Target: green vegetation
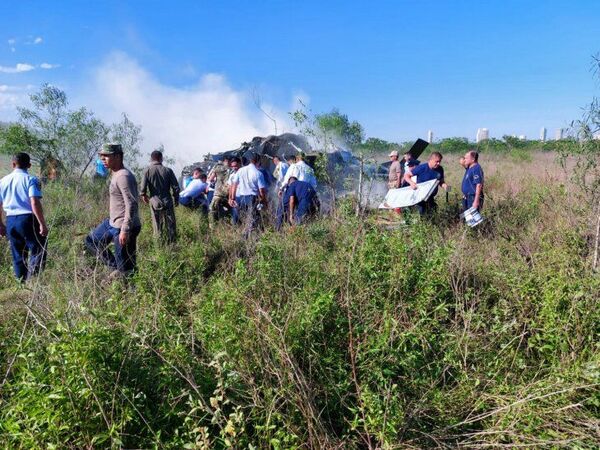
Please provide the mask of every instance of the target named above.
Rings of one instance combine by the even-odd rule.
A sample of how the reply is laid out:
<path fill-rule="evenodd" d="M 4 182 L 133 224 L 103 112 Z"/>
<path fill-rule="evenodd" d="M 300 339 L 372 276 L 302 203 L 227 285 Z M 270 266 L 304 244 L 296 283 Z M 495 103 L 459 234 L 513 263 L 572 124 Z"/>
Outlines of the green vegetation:
<path fill-rule="evenodd" d="M 438 217 L 397 231 L 378 227 L 376 215 L 355 218 L 348 198 L 331 217 L 279 234 L 269 231 L 248 241 L 227 224 L 212 235 L 197 214 L 178 209 L 180 239 L 172 249 L 159 248 L 152 240 L 147 208 L 139 246 L 139 271 L 129 283 L 103 284 L 108 271 L 82 256 L 82 238 L 106 214 L 106 197 L 103 184 L 46 185 L 45 205 L 51 230 L 48 269 L 24 290 L 13 285 L 7 244 L 1 244 L 0 302 L 0 447 L 7 448 L 367 448 L 511 447 L 592 449 L 600 446 L 600 339 L 600 279 L 590 271 L 589 211 L 546 154 L 534 153 L 531 161 L 517 161 L 503 156 L 483 160 L 488 174 L 487 225 L 479 231 L 468 230 L 454 220 L 454 203 L 442 204 Z M 448 177 L 455 186 L 461 170 L 448 160 Z M 539 176 L 540 163 L 553 172 Z"/>
<path fill-rule="evenodd" d="M 122 143 L 129 165 L 136 165 L 141 153 L 139 148 L 141 128 L 134 124 L 124 113 L 121 122 L 109 125 L 95 117 L 94 113 L 83 107 L 76 110 L 70 110 L 66 92 L 47 84 L 30 96 L 32 108 L 18 107 L 19 121 L 0 127 L 0 154 L 11 155 L 21 151 L 29 153 L 33 161 L 39 164 L 41 179 L 55 179 L 60 177 L 81 178 L 94 160 L 100 146 L 106 141 Z"/>

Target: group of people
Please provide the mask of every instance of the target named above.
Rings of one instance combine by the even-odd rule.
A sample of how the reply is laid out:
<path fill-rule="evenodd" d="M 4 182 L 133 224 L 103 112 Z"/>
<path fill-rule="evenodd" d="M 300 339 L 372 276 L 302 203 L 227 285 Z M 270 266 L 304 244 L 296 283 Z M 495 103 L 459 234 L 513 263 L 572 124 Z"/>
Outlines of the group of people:
<path fill-rule="evenodd" d="M 154 234 L 164 242 L 170 243 L 176 240 L 176 220 L 175 209 L 179 204 L 199 208 L 208 215 L 210 228 L 214 228 L 217 220 L 228 213 L 234 223 L 245 223 L 244 234 L 248 235 L 259 226 L 261 213 L 267 209 L 270 197 L 275 198 L 278 228 L 285 223 L 300 224 L 318 212 L 315 171 L 304 161 L 304 154 L 273 158 L 275 170 L 271 175 L 261 167 L 259 155 L 249 154 L 247 165 L 243 166 L 238 158 L 225 158 L 214 166 L 208 175 L 195 168 L 191 182 L 182 191 L 173 170 L 164 166 L 161 151 L 152 151 L 150 165 L 144 170 L 139 188 L 135 175 L 124 166 L 122 145 L 118 144 L 104 144 L 98 154 L 105 172 L 96 167 L 95 176 L 101 178 L 110 173 L 108 217 L 89 233 L 84 241 L 85 250 L 112 269 L 110 278 L 127 275 L 135 271 L 137 239 L 141 231 L 139 200 L 149 205 Z M 45 264 L 48 229 L 41 202 L 42 194 L 39 179 L 28 172 L 31 165 L 30 155 L 18 152 L 12 159 L 13 172 L 0 180 L 0 205 L 6 214 L 6 226 L 0 213 L 0 236 L 6 236 L 9 240 L 16 278 L 22 282 L 39 272 Z"/>
<path fill-rule="evenodd" d="M 209 225 L 213 229 L 219 217 L 230 216 L 233 224 L 241 223 L 245 225 L 244 231 L 246 235 L 258 227 L 264 214 L 268 211 L 270 202 L 277 205 L 274 210 L 276 217 L 276 228 L 280 229 L 284 223 L 299 224 L 316 214 L 319 207 L 318 197 L 316 192 L 317 182 L 313 169 L 304 161 L 304 154 L 288 155 L 281 157 L 277 155 L 272 157 L 275 168 L 272 174 L 261 164 L 261 157 L 254 153 L 246 155 L 247 163 L 244 167 L 240 158 L 226 156 L 213 167 L 208 174 L 204 174 L 201 168 L 193 168 L 191 179 L 180 194 L 180 203 L 190 207 L 198 207 L 208 215 Z M 181 199 L 182 195 L 188 197 L 185 204 Z"/>
<path fill-rule="evenodd" d="M 421 163 L 409 152 L 405 153 L 401 163 L 398 151 L 392 151 L 389 155 L 391 162 L 388 175 L 388 188 L 395 189 L 409 186 L 413 189 L 417 189 L 417 184 L 433 180 L 438 180 L 440 186 L 448 192 L 450 188 L 445 181 L 444 170 L 441 164 L 443 158 L 442 154 L 436 151 L 431 153 L 427 162 Z M 461 186 L 462 194 L 462 207 L 465 211 L 473 208 L 478 210 L 483 207 L 484 193 L 483 189 L 484 183 L 484 173 L 478 162 L 479 156 L 478 152 L 470 150 L 458 162 L 465 170 Z M 435 199 L 438 192 L 437 185 L 429 197 L 416 205 L 418 212 L 423 215 L 433 212 L 437 207 Z M 399 207 L 396 212 L 401 213 Z"/>
<path fill-rule="evenodd" d="M 169 244 L 176 239 L 176 221 L 175 208 L 179 205 L 201 208 L 208 216 L 209 226 L 213 229 L 218 219 L 229 213 L 234 224 L 243 223 L 246 237 L 260 225 L 261 218 L 270 202 L 276 202 L 276 228 L 280 229 L 284 223 L 300 224 L 318 213 L 317 181 L 313 169 L 305 162 L 303 153 L 273 158 L 275 169 L 271 175 L 261 165 L 259 156 L 253 153 L 246 155 L 248 162 L 244 167 L 239 158 L 225 158 L 214 166 L 207 175 L 195 168 L 191 182 L 182 191 L 173 171 L 163 165 L 163 154 L 159 151 L 152 152 L 150 165 L 144 170 L 139 191 L 135 175 L 124 166 L 122 145 L 118 144 L 104 144 L 98 153 L 104 168 L 111 173 L 109 188 L 109 216 L 87 235 L 84 242 L 86 250 L 112 269 L 111 277 L 127 275 L 135 271 L 137 238 L 141 230 L 139 199 L 150 206 L 151 218 L 154 234 Z M 12 160 L 13 172 L 0 180 L 0 204 L 6 216 L 6 225 L 0 213 L 0 236 L 6 236 L 10 243 L 14 271 L 18 280 L 24 281 L 41 270 L 46 258 L 46 242 L 48 230 L 41 202 L 42 194 L 39 179 L 27 172 L 32 163 L 27 153 L 17 153 Z M 389 154 L 392 161 L 389 171 L 389 188 L 409 187 L 416 189 L 418 183 L 436 179 L 445 190 L 449 189 L 445 182 L 441 153 L 433 152 L 426 163 L 420 163 L 408 152 L 400 163 L 398 151 Z M 469 150 L 460 161 L 465 169 L 462 185 L 464 209 L 480 209 L 483 204 L 483 171 L 478 163 L 478 153 Z M 431 196 L 416 206 L 423 215 L 436 209 L 435 198 L 437 187 Z"/>

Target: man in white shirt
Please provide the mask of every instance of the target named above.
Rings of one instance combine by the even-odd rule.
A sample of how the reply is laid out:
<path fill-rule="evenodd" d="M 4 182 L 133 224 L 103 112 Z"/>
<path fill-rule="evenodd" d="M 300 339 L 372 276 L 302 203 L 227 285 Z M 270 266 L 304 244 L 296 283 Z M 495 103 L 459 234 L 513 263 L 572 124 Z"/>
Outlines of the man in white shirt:
<path fill-rule="evenodd" d="M 208 191 L 208 185 L 206 181 L 206 175 L 202 173 L 201 168 L 195 168 L 192 174 L 192 179 L 188 185 L 179 195 L 179 203 L 184 206 L 192 208 L 199 205 L 206 209 L 207 207 L 206 195 Z"/>
<path fill-rule="evenodd" d="M 26 153 L 17 153 L 12 160 L 13 172 L 0 180 L 0 204 L 6 215 L 6 227 L 0 214 L 0 236 L 6 236 L 10 243 L 14 271 L 17 279 L 22 282 L 39 272 L 44 266 L 46 255 L 46 237 L 48 232 L 41 203 L 42 194 L 38 178 L 27 174 L 31 165 L 30 156 Z"/>
<path fill-rule="evenodd" d="M 288 169 L 289 169 L 289 165 L 277 155 L 273 156 L 273 161 L 275 168 L 273 172 L 273 176 L 276 180 L 276 184 L 278 191 L 282 187 L 284 179 Z"/>
<path fill-rule="evenodd" d="M 250 163 L 246 166 L 242 167 L 232 178 L 232 184 L 229 201 L 230 206 L 239 208 L 239 214 L 240 220 L 247 224 L 244 234 L 247 235 L 258 225 L 259 215 L 259 210 L 267 205 L 266 184 L 263 176 L 257 167 L 258 156 L 253 153 L 249 157 Z"/>
<path fill-rule="evenodd" d="M 227 200 L 229 204 L 231 199 L 235 200 L 235 195 L 232 195 L 233 184 L 233 180 L 235 175 L 241 167 L 241 159 L 237 157 L 233 157 L 230 162 L 230 173 L 227 180 L 228 198 Z M 232 224 L 236 225 L 239 221 L 239 207 L 231 207 Z"/>
<path fill-rule="evenodd" d="M 290 177 L 294 177 L 300 181 L 304 181 L 310 183 L 312 187 L 316 190 L 317 186 L 317 182 L 316 177 L 313 170 L 304 160 L 305 155 L 303 152 L 299 152 L 296 156 L 296 162 L 289 167 L 283 180 L 281 189 L 285 188 L 287 185 Z"/>

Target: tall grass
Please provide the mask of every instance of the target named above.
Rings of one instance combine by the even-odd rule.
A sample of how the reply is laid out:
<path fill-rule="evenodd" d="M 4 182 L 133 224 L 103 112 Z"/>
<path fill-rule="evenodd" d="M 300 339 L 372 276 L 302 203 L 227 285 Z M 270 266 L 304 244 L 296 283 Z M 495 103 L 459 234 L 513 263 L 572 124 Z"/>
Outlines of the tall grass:
<path fill-rule="evenodd" d="M 0 443 L 7 448 L 452 448 L 597 448 L 600 444 L 599 278 L 590 272 L 587 218 L 566 178 L 545 155 L 534 154 L 531 162 L 498 156 L 483 162 L 488 182 L 485 228 L 470 231 L 453 219 L 455 196 L 440 204 L 439 217 L 397 230 L 380 229 L 375 214 L 358 219 L 341 207 L 336 215 L 279 234 L 269 231 L 245 241 L 238 230 L 226 225 L 209 235 L 205 221 L 194 212 L 178 209 L 179 241 L 167 249 L 153 243 L 147 209 L 139 245 L 139 271 L 130 282 L 102 283 L 109 271 L 82 256 L 82 239 L 107 211 L 102 185 L 47 186 L 45 204 L 51 227 L 48 270 L 24 290 L 13 285 L 5 243 L 1 252 L 0 385 Z M 446 161 L 449 181 L 457 186 L 461 172 Z"/>

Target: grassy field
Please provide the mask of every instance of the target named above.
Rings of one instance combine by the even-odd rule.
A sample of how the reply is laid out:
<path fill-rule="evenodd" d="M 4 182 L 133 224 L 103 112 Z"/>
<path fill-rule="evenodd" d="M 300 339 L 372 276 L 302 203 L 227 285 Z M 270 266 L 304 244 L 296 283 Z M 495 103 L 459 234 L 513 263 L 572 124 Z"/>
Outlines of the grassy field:
<path fill-rule="evenodd" d="M 4 448 L 188 448 L 561 448 L 592 449 L 600 447 L 600 278 L 590 272 L 590 213 L 551 153 L 520 153 L 481 156 L 486 178 L 485 226 L 478 230 L 467 230 L 456 217 L 462 170 L 452 154 L 444 159 L 448 182 L 455 187 L 448 202 L 440 198 L 440 213 L 429 222 L 410 217 L 411 226 L 395 230 L 381 229 L 376 212 L 356 219 L 351 197 L 339 203 L 334 214 L 309 225 L 243 240 L 240 231 L 225 224 L 212 235 L 198 214 L 178 208 L 179 241 L 170 249 L 153 244 L 147 207 L 142 208 L 144 226 L 139 241 L 139 271 L 130 282 L 104 283 L 108 271 L 82 255 L 82 239 L 107 213 L 107 199 L 103 185 L 46 185 L 44 202 L 50 228 L 48 269 L 24 289 L 13 282 L 7 242 L 0 241 L 0 445 Z"/>

